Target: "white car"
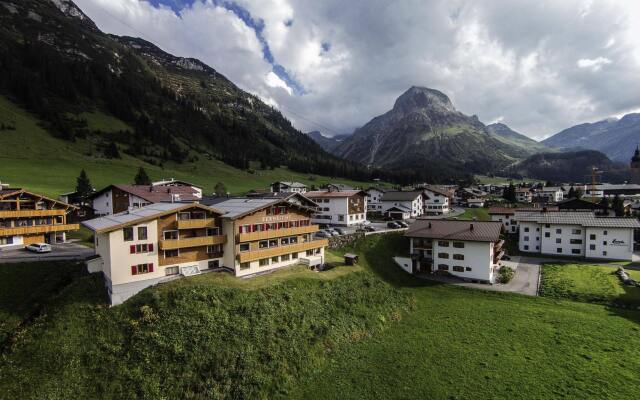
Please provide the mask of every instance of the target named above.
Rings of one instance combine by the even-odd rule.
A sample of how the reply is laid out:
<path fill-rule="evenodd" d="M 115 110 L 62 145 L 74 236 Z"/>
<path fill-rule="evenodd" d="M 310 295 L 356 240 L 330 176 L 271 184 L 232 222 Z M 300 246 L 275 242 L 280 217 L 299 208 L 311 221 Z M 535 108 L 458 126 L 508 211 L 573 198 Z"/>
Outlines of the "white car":
<path fill-rule="evenodd" d="M 26 245 L 25 249 L 32 252 L 41 253 L 47 253 L 52 251 L 52 249 L 50 245 L 45 243 L 32 243 L 34 244 Z"/>

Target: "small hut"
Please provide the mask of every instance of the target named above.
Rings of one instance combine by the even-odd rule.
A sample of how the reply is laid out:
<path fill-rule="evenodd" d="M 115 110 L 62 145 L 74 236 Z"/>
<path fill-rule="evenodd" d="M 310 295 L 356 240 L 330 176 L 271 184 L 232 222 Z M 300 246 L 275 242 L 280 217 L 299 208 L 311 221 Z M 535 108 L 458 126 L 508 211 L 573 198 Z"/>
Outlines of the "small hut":
<path fill-rule="evenodd" d="M 344 254 L 344 261 L 346 265 L 352 266 L 358 263 L 358 255 L 351 253 L 348 253 Z"/>

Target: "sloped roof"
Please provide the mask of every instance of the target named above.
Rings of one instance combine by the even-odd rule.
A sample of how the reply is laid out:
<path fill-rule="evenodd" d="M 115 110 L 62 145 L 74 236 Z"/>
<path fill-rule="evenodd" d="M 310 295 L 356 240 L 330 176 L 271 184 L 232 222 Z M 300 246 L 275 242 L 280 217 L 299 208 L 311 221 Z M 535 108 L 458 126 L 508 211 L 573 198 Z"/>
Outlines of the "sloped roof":
<path fill-rule="evenodd" d="M 94 231 L 99 233 L 108 232 L 128 226 L 150 220 L 185 209 L 195 207 L 221 214 L 225 213 L 218 209 L 198 204 L 170 203 L 155 203 L 143 207 L 111 215 L 101 217 L 86 221 L 81 222 L 81 224 Z"/>
<path fill-rule="evenodd" d="M 281 204 L 297 207 L 304 210 L 312 211 L 316 204 L 299 194 L 293 194 L 286 197 L 247 197 L 225 198 L 217 198 L 221 201 L 212 201 L 206 203 L 214 204 L 216 208 L 225 212 L 224 218 L 236 219 L 271 206 Z M 308 206 L 302 205 L 302 199 L 307 201 Z M 297 198 L 297 202 L 292 200 Z"/>
<path fill-rule="evenodd" d="M 491 207 L 487 210 L 489 214 L 510 215 L 514 215 L 516 211 L 519 212 L 544 212 L 545 210 L 550 212 L 553 211 L 558 211 L 559 207 L 555 206 L 537 207 L 518 207 L 520 208 L 512 207 L 499 207 Z"/>
<path fill-rule="evenodd" d="M 306 192 L 304 196 L 311 198 L 317 197 L 336 198 L 345 197 L 349 197 L 360 194 L 366 196 L 366 192 L 359 190 L 342 190 L 340 191 L 314 191 Z"/>
<path fill-rule="evenodd" d="M 385 192 L 381 198 L 381 201 L 412 201 L 421 196 L 423 192 L 421 191 L 389 191 Z"/>
<path fill-rule="evenodd" d="M 32 192 L 26 190 L 21 188 L 6 188 L 0 190 L 0 199 L 8 197 L 13 195 L 20 194 L 25 194 L 42 199 L 53 202 L 68 208 L 76 209 L 79 207 L 64 202 L 60 200 L 54 199 Z"/>
<path fill-rule="evenodd" d="M 290 187 L 302 188 L 306 188 L 307 186 L 304 184 L 299 182 L 291 181 L 278 181 L 280 182 L 275 182 L 271 185 L 279 184 L 283 184 L 286 185 Z"/>
<path fill-rule="evenodd" d="M 452 195 L 453 194 L 449 191 L 448 190 L 432 186 L 427 186 L 424 190 L 439 194 L 447 197 L 451 197 Z"/>
<path fill-rule="evenodd" d="M 592 212 L 553 212 L 547 213 L 524 214 L 518 217 L 519 222 L 535 222 L 541 224 L 551 224 L 580 225 L 586 227 L 598 227 L 621 228 L 640 228 L 640 222 L 635 218 L 598 217 Z"/>
<path fill-rule="evenodd" d="M 452 240 L 487 242 L 496 242 L 500 239 L 500 235 L 502 231 L 502 222 L 473 221 L 448 220 L 417 220 L 411 224 L 404 236 L 411 237 Z"/>
<path fill-rule="evenodd" d="M 148 185 L 112 184 L 101 190 L 92 194 L 91 198 L 94 198 L 99 195 L 114 188 L 118 189 L 141 198 L 151 203 L 172 202 L 195 202 L 201 199 L 200 198 L 196 191 L 191 186 L 170 186 L 158 185 L 159 186 Z"/>

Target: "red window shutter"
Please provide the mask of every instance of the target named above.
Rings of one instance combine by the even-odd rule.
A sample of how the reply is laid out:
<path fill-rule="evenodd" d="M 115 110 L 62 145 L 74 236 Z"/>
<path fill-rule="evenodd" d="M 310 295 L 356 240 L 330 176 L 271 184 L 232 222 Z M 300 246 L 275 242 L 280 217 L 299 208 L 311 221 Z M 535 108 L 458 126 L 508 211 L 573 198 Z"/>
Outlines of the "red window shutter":
<path fill-rule="evenodd" d="M 131 267 L 131 271 L 132 275 L 137 275 L 137 267 L 136 265 L 132 265 Z"/>
<path fill-rule="evenodd" d="M 152 243 L 148 245 L 148 250 L 149 252 L 153 252 L 153 243 Z"/>
<path fill-rule="evenodd" d="M 135 254 L 136 252 L 136 246 L 134 245 L 130 245 L 130 254 Z"/>
<path fill-rule="evenodd" d="M 148 266 L 149 273 L 150 272 L 154 272 L 154 265 L 153 263 L 149 263 Z"/>

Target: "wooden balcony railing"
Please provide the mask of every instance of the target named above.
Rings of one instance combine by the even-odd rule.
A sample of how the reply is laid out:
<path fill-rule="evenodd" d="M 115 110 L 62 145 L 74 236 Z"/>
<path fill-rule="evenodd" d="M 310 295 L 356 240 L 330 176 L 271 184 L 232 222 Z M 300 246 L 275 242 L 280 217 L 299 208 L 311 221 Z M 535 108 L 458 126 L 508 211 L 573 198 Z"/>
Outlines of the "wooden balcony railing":
<path fill-rule="evenodd" d="M 46 233 L 66 231 L 75 230 L 79 229 L 79 224 L 58 224 L 56 225 L 39 225 L 19 227 L 5 228 L 0 228 L 0 236 L 7 236 L 24 235 Z"/>
<path fill-rule="evenodd" d="M 289 245 L 281 246 L 245 252 L 239 253 L 238 258 L 241 263 L 248 262 L 271 257 L 314 249 L 322 247 L 326 247 L 328 244 L 328 239 L 323 239 L 319 240 L 314 240 L 307 242 Z"/>
<path fill-rule="evenodd" d="M 224 244 L 226 241 L 226 236 L 222 235 L 218 235 L 214 236 L 204 236 L 178 239 L 162 240 L 158 243 L 161 250 L 170 250 L 184 248 L 206 246 L 211 245 Z"/>
<path fill-rule="evenodd" d="M 310 225 L 308 226 L 280 229 L 257 232 L 245 233 L 238 234 L 238 242 L 243 242 L 261 240 L 287 236 L 292 236 L 305 234 L 310 233 L 316 233 L 319 229 L 319 225 Z"/>
<path fill-rule="evenodd" d="M 215 219 L 191 219 L 189 220 L 177 220 L 177 228 L 180 230 L 190 229 L 209 228 L 216 228 L 216 223 Z"/>
<path fill-rule="evenodd" d="M 22 218 L 37 217 L 58 216 L 65 215 L 67 210 L 55 209 L 53 210 L 18 210 L 4 211 L 0 211 L 0 218 Z"/>

